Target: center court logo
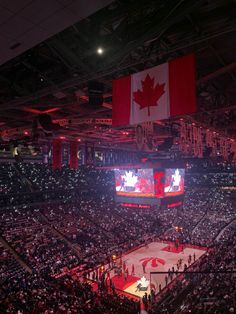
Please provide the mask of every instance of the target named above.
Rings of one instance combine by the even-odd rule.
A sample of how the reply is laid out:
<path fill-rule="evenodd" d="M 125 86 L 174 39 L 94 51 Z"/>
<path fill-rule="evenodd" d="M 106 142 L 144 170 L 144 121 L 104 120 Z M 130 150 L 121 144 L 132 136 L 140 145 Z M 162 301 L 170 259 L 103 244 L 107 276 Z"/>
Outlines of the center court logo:
<path fill-rule="evenodd" d="M 143 258 L 138 261 L 141 262 L 143 267 L 145 267 L 150 263 L 151 263 L 151 267 L 155 268 L 158 267 L 158 264 L 165 265 L 166 262 L 163 259 L 155 257 L 152 257 L 148 258 Z"/>

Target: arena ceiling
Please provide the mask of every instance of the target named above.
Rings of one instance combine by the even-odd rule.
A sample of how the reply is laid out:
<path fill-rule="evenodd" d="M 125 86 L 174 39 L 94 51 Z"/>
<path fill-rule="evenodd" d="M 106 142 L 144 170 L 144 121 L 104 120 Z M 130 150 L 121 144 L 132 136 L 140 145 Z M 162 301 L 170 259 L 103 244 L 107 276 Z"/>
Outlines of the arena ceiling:
<path fill-rule="evenodd" d="M 0 66 L 0 131 L 17 128 L 31 133 L 33 121 L 43 112 L 55 120 L 67 119 L 71 122 L 53 133 L 57 136 L 83 139 L 106 145 L 135 147 L 134 128 L 112 128 L 109 124 L 112 114 L 111 83 L 112 79 L 154 66 L 190 52 L 194 52 L 197 60 L 197 88 L 198 112 L 190 118 L 207 126 L 215 128 L 231 136 L 235 136 L 236 121 L 236 0 L 199 0 L 195 1 L 181 0 L 121 0 L 117 0 L 97 11 L 97 2 L 101 8 L 106 1 L 90 1 L 94 13 L 33 47 Z M 91 106 L 88 101 L 88 83 L 92 79 L 104 84 L 104 101 L 102 106 Z M 155 130 L 157 141 L 162 142 L 167 137 L 171 136 L 170 129 L 172 121 L 156 122 Z M 65 6 L 78 1 L 57 0 Z M 103 47 L 103 54 L 97 54 L 98 47 Z M 66 25 L 63 21 L 64 17 L 61 15 L 61 24 Z"/>

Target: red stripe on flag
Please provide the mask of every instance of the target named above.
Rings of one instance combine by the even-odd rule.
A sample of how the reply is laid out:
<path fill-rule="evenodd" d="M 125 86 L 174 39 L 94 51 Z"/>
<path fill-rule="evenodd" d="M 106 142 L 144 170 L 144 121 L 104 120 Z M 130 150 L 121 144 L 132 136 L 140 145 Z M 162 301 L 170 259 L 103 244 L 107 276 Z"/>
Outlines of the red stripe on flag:
<path fill-rule="evenodd" d="M 130 121 L 130 117 L 131 95 L 131 76 L 126 76 L 113 81 L 112 88 L 112 122 L 113 126 L 126 125 L 128 125 Z"/>
<path fill-rule="evenodd" d="M 169 82 L 170 104 L 170 116 L 182 115 L 191 113 L 196 112 L 196 87 L 195 58 L 193 54 L 188 55 L 175 59 L 169 62 Z"/>

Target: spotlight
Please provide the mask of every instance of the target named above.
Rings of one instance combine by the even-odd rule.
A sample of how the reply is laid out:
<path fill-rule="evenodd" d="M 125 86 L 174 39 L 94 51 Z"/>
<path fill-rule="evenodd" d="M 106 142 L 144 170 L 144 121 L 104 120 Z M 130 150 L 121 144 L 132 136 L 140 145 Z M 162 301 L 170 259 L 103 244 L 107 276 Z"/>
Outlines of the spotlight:
<path fill-rule="evenodd" d="M 97 50 L 97 53 L 100 55 L 102 55 L 104 51 L 103 48 L 99 47 Z"/>

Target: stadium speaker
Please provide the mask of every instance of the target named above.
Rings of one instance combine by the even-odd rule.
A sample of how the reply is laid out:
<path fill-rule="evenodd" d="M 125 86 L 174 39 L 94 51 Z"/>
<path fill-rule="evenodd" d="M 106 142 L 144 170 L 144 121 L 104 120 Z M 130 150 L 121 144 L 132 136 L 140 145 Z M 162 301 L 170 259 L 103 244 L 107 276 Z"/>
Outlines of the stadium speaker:
<path fill-rule="evenodd" d="M 46 132 L 50 132 L 60 129 L 60 125 L 58 124 L 53 123 L 52 120 L 51 116 L 47 114 L 42 114 L 38 116 L 38 122 L 41 126 Z"/>
<path fill-rule="evenodd" d="M 98 107 L 102 106 L 103 102 L 104 84 L 96 81 L 90 81 L 88 84 L 88 85 L 89 105 L 92 107 Z"/>

